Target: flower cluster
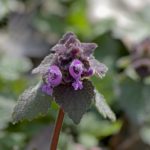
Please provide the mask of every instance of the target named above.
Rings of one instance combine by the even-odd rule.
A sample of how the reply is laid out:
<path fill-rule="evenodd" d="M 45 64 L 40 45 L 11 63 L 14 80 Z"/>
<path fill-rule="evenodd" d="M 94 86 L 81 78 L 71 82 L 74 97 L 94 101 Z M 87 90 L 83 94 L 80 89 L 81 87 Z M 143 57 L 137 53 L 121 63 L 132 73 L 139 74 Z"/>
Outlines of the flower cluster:
<path fill-rule="evenodd" d="M 77 38 L 75 34 L 71 32 L 64 34 L 64 36 L 59 41 L 51 50 L 51 54 L 45 58 L 39 66 L 33 70 L 33 73 L 38 73 L 42 74 L 44 83 L 41 90 L 51 96 L 53 92 L 53 88 L 58 86 L 60 84 L 71 84 L 75 91 L 76 90 L 81 90 L 83 87 L 82 81 L 86 78 L 88 78 L 95 74 L 96 74 L 100 77 L 102 77 L 106 74 L 107 70 L 107 67 L 103 64 L 98 61 L 94 58 L 93 53 L 95 49 L 98 46 L 94 43 L 81 43 Z"/>

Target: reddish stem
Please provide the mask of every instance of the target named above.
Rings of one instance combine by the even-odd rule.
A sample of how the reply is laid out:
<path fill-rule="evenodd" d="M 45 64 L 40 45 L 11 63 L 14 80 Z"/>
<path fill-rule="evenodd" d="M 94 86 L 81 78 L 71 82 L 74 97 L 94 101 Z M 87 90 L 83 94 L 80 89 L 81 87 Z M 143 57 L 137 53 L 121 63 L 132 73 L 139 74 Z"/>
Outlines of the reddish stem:
<path fill-rule="evenodd" d="M 56 150 L 57 149 L 58 139 L 59 141 L 59 136 L 63 121 L 64 117 L 64 112 L 62 108 L 61 109 L 60 107 L 59 112 L 55 126 L 55 128 L 53 134 L 52 140 L 51 143 L 50 150 Z"/>

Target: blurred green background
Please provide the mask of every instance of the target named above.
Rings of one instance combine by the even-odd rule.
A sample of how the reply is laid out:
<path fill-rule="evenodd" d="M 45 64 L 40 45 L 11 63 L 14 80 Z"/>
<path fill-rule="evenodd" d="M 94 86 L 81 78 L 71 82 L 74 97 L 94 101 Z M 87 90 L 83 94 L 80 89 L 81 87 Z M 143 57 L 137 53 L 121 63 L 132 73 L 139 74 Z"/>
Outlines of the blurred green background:
<path fill-rule="evenodd" d="M 31 69 L 39 64 L 42 59 L 51 52 L 49 50 L 66 31 L 71 31 L 78 35 L 80 40 L 86 42 L 96 42 L 99 46 L 95 52 L 95 57 L 100 61 L 106 64 L 110 68 L 105 78 L 101 80 L 96 77 L 92 78 L 94 84 L 104 97 L 115 113 L 117 117 L 117 121 L 113 123 L 102 118 L 94 106 L 85 114 L 80 124 L 76 126 L 66 115 L 59 142 L 58 150 L 150 150 L 150 0 L 136 0 L 132 1 L 126 0 L 35 0 L 0 0 L 0 150 L 48 150 L 53 127 L 57 113 L 58 107 L 54 102 L 47 116 L 41 117 L 29 122 L 25 121 L 13 125 L 11 122 L 11 114 L 20 93 L 30 85 L 34 85 L 40 77 L 34 76 L 30 73 Z"/>

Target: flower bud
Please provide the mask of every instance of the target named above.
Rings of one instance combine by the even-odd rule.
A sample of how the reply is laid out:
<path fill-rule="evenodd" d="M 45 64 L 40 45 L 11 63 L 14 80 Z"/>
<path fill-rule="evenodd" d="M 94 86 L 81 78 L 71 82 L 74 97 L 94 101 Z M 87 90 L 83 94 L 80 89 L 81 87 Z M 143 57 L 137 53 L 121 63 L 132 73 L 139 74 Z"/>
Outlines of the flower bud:
<path fill-rule="evenodd" d="M 76 90 L 80 89 L 80 91 L 83 87 L 82 81 L 78 80 L 76 80 L 76 81 L 72 83 L 72 85 L 74 88 L 74 90 Z"/>
<path fill-rule="evenodd" d="M 49 95 L 52 95 L 53 90 L 51 86 L 47 84 L 43 84 L 42 87 L 42 92 L 43 92 Z"/>
<path fill-rule="evenodd" d="M 85 76 L 85 78 L 90 77 L 93 75 L 94 75 L 94 71 L 91 67 L 87 68 L 89 69 L 85 68 L 82 75 L 83 79 Z"/>
<path fill-rule="evenodd" d="M 83 71 L 83 65 L 81 61 L 77 59 L 75 59 L 75 61 L 74 59 L 69 67 L 69 72 L 71 76 L 75 79 L 79 79 L 80 78 Z"/>
<path fill-rule="evenodd" d="M 62 80 L 62 74 L 59 68 L 55 65 L 54 65 L 50 67 L 48 71 L 48 84 L 49 84 L 53 87 L 54 87 L 60 84 Z"/>
<path fill-rule="evenodd" d="M 86 76 L 92 76 L 94 74 L 94 70 L 91 68 L 88 69 L 86 74 L 88 75 Z"/>

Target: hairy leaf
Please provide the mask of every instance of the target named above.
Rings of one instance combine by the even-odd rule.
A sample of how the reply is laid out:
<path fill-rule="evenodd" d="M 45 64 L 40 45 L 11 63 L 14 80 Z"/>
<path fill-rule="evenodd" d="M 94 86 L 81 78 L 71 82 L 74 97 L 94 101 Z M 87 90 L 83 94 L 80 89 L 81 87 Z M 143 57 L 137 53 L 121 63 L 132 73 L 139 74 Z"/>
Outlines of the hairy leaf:
<path fill-rule="evenodd" d="M 90 63 L 91 67 L 95 70 L 96 74 L 101 78 L 105 76 L 105 75 L 108 70 L 107 66 L 101 63 L 93 57 L 91 57 L 89 61 L 90 61 Z"/>
<path fill-rule="evenodd" d="M 81 47 L 83 48 L 84 52 L 83 51 L 84 55 L 89 56 L 92 54 L 93 54 L 94 50 L 97 48 L 97 44 L 93 43 L 81 43 Z"/>
<path fill-rule="evenodd" d="M 33 75 L 34 74 L 39 74 L 37 73 L 41 74 L 45 74 L 47 71 L 50 65 L 52 65 L 54 61 L 55 57 L 55 55 L 53 54 L 49 54 L 51 55 L 46 56 L 39 66 L 32 70 Z"/>
<path fill-rule="evenodd" d="M 113 121 L 117 120 L 116 119 L 115 115 L 110 108 L 106 102 L 103 96 L 104 95 L 101 95 L 96 89 L 95 91 L 95 104 L 99 112 L 106 118 L 108 118 L 112 120 Z"/>
<path fill-rule="evenodd" d="M 81 90 L 79 90 L 75 91 L 71 85 L 65 86 L 66 85 L 61 85 L 55 88 L 53 93 L 55 100 L 64 110 L 75 123 L 79 123 L 83 115 L 90 106 L 94 97 L 94 88 L 91 82 L 87 80 L 84 80 L 83 83 L 83 87 L 85 87 Z"/>
<path fill-rule="evenodd" d="M 57 53 L 66 51 L 66 47 L 62 44 L 56 44 L 55 46 L 51 48 L 52 53 L 53 52 L 57 52 Z"/>
<path fill-rule="evenodd" d="M 74 33 L 70 32 L 67 33 L 62 37 L 63 38 L 59 40 L 60 45 L 61 44 L 65 44 L 67 40 L 71 37 L 77 38 L 76 37 L 76 35 Z"/>
<path fill-rule="evenodd" d="M 14 109 L 12 117 L 13 117 L 13 122 L 15 123 L 24 119 L 26 119 L 31 120 L 39 115 L 43 115 L 46 114 L 50 106 L 51 97 L 42 93 L 41 88 L 40 90 L 41 84 L 39 84 L 34 87 L 32 87 L 24 91 L 22 95 L 20 96 L 17 104 Z"/>

